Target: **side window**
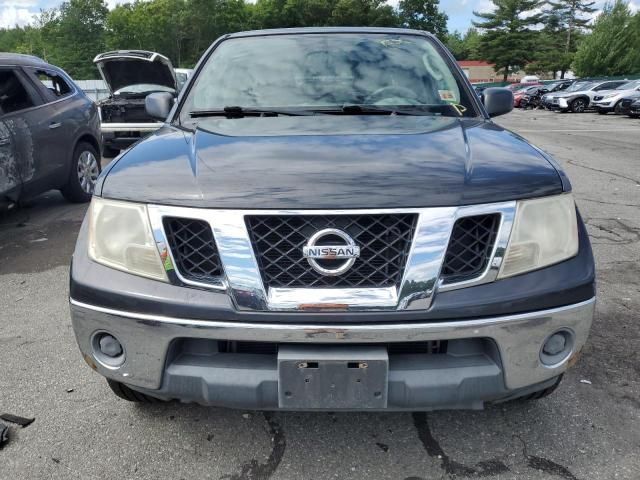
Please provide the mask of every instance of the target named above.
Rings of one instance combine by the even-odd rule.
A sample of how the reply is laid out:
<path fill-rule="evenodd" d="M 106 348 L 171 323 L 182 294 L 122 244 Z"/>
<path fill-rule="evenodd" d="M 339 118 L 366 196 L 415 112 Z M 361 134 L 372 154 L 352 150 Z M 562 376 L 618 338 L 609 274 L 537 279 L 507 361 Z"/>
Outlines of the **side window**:
<path fill-rule="evenodd" d="M 64 78 L 56 73 L 45 70 L 37 69 L 32 69 L 31 71 L 36 80 L 46 89 L 50 101 L 54 101 L 67 96 L 74 92 L 73 90 Z"/>
<path fill-rule="evenodd" d="M 625 82 L 608 82 L 598 86 L 595 90 L 597 91 L 613 89 L 617 88 L 619 86 Z"/>
<path fill-rule="evenodd" d="M 0 69 L 0 114 L 7 114 L 33 107 L 36 105 L 34 101 L 15 71 L 10 69 Z"/>

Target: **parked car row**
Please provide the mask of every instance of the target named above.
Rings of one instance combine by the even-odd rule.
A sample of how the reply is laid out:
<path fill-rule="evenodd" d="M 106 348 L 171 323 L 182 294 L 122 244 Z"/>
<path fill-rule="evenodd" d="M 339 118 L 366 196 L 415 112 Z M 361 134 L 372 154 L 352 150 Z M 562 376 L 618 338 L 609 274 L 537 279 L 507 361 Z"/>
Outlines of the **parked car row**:
<path fill-rule="evenodd" d="M 514 93 L 514 108 L 543 108 L 563 112 L 581 113 L 590 110 L 594 110 L 600 114 L 614 113 L 628 115 L 632 117 L 640 116 L 639 106 L 637 103 L 640 99 L 640 80 L 603 80 L 597 81 L 575 80 L 564 80 L 548 84 L 542 84 L 526 85 L 516 84 L 508 86 Z"/>
<path fill-rule="evenodd" d="M 638 116 L 638 109 L 632 105 L 640 98 L 640 80 L 604 80 L 600 81 L 577 81 L 563 92 L 549 93 L 542 96 L 541 106 L 547 109 L 562 112 L 582 113 L 588 110 L 594 110 L 601 114 L 606 114 L 612 112 L 618 114 L 627 114 L 631 116 Z"/>
<path fill-rule="evenodd" d="M 158 53 L 139 50 L 123 50 L 99 54 L 93 59 L 110 91 L 109 97 L 95 104 L 63 70 L 34 56 L 0 52 L 0 208 L 10 207 L 51 189 L 59 189 L 68 200 L 78 202 L 90 201 L 101 167 L 101 156 L 113 157 L 159 127 L 161 123 L 149 116 L 145 109 L 145 99 L 150 93 L 168 92 L 174 100 L 194 70 L 188 69 L 174 69 L 169 59 Z"/>

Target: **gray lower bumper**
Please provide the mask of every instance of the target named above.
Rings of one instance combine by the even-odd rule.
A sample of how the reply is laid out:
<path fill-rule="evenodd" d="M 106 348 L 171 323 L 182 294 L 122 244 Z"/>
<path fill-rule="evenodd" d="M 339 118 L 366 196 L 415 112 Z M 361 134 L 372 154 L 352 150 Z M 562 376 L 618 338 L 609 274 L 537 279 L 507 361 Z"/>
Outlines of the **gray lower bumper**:
<path fill-rule="evenodd" d="M 489 318 L 442 322 L 389 324 L 313 325 L 247 323 L 191 320 L 110 310 L 71 301 L 72 320 L 78 343 L 87 363 L 102 375 L 156 396 L 221 406 L 266 409 L 278 408 L 278 367 L 276 357 L 249 354 L 233 356 L 219 355 L 211 351 L 185 351 L 178 355 L 170 355 L 170 346 L 186 339 L 275 342 L 300 345 L 313 344 L 342 345 L 448 340 L 453 347 L 444 355 L 400 356 L 389 360 L 387 409 L 480 408 L 483 403 L 546 387 L 570 365 L 586 341 L 593 316 L 595 299 L 577 304 L 543 311 Z M 125 348 L 125 362 L 117 367 L 106 365 L 95 355 L 92 337 L 99 331 L 108 332 L 120 340 Z M 559 329 L 571 332 L 573 340 L 571 353 L 555 365 L 544 365 L 540 359 L 541 347 L 547 337 Z M 455 345 L 465 345 L 459 351 Z"/>

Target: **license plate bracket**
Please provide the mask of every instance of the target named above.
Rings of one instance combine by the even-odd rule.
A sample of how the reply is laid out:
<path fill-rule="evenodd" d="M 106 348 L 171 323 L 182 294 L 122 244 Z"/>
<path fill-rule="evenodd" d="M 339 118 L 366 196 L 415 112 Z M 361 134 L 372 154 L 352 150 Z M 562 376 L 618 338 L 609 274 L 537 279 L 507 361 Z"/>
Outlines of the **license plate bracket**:
<path fill-rule="evenodd" d="M 388 381 L 388 355 L 385 347 L 353 346 L 291 346 L 281 345 L 278 354 L 278 371 L 279 381 L 278 385 L 279 407 L 289 409 L 382 409 L 387 407 Z"/>

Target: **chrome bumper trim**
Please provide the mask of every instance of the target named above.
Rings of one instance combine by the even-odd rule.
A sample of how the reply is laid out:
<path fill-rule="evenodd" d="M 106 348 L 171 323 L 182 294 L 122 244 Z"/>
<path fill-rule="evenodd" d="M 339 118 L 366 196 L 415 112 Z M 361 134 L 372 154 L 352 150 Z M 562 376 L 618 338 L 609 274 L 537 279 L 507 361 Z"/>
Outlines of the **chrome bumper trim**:
<path fill-rule="evenodd" d="M 152 132 L 157 130 L 164 125 L 163 123 L 152 123 L 101 123 L 101 132 L 124 132 L 129 131 Z"/>
<path fill-rule="evenodd" d="M 447 340 L 466 338 L 492 338 L 499 350 L 507 388 L 516 389 L 544 381 L 562 373 L 573 356 L 579 352 L 587 339 L 594 311 L 595 298 L 580 303 L 542 311 L 469 320 L 434 322 L 371 324 L 301 324 L 209 321 L 168 317 L 116 310 L 90 305 L 70 299 L 73 326 L 80 349 L 89 363 L 104 376 L 144 388 L 155 389 L 160 388 L 166 356 L 170 343 L 177 338 L 202 338 L 206 339 L 292 343 L 333 343 L 340 344 L 404 342 L 410 341 Z M 98 330 L 107 331 L 117 337 L 126 347 L 127 357 L 123 365 L 116 369 L 104 367 L 92 354 L 91 336 Z M 571 331 L 575 336 L 574 349 L 567 359 L 551 367 L 543 365 L 539 360 L 541 346 L 548 335 L 561 328 Z"/>
<path fill-rule="evenodd" d="M 453 290 L 494 281 L 497 277 L 511 232 L 516 208 L 516 201 L 455 207 L 391 209 L 320 210 L 223 210 L 154 205 L 147 206 L 154 237 L 162 259 L 168 254 L 175 266 L 175 261 L 164 230 L 163 217 L 182 217 L 206 221 L 211 227 L 222 263 L 225 276 L 210 284 L 192 281 L 183 277 L 177 266 L 174 273 L 183 284 L 206 289 L 228 290 L 238 311 L 319 311 L 335 309 L 338 304 L 342 310 L 374 310 L 383 311 L 406 310 L 425 310 L 429 308 L 437 291 Z M 316 215 L 404 214 L 413 213 L 418 215 L 416 230 L 400 284 L 390 288 L 351 288 L 329 289 L 306 288 L 270 289 L 264 284 L 245 221 L 247 215 Z M 487 266 L 481 274 L 470 280 L 447 284 L 441 283 L 440 274 L 454 224 L 458 219 L 483 214 L 500 214 L 499 230 Z"/>

